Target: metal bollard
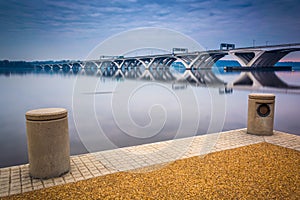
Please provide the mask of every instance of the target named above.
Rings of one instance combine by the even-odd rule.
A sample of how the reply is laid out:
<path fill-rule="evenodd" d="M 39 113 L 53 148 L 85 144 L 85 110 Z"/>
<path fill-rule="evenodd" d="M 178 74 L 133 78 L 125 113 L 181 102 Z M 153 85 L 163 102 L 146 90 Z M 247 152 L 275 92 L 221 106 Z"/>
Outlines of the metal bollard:
<path fill-rule="evenodd" d="M 275 95 L 271 94 L 249 94 L 248 99 L 248 118 L 247 129 L 247 133 L 257 135 L 272 135 L 273 133 L 274 117 L 275 99 Z"/>
<path fill-rule="evenodd" d="M 29 169 L 30 176 L 34 178 L 46 179 L 49 178 L 58 177 L 66 173 L 70 170 L 70 157 L 69 136 L 68 125 L 67 110 L 63 108 L 45 108 L 41 109 L 33 110 L 26 112 L 26 119 L 27 139 L 28 147 Z"/>

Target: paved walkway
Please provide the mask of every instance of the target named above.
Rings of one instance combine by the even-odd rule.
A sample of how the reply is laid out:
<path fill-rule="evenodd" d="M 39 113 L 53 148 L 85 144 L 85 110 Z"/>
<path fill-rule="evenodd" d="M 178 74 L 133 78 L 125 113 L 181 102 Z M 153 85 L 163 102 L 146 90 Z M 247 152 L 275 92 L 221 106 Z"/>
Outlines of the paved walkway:
<path fill-rule="evenodd" d="M 273 136 L 257 136 L 246 134 L 246 129 L 239 129 L 225 132 L 205 135 L 166 141 L 142 145 L 122 148 L 94 153 L 71 156 L 71 171 L 62 177 L 45 180 L 33 179 L 29 178 L 29 165 L 27 164 L 0 169 L 0 197 L 16 194 L 67 183 L 74 182 L 121 171 L 125 171 L 162 163 L 166 164 L 175 160 L 196 156 L 203 156 L 208 153 L 212 152 L 225 150 L 262 142 L 266 142 L 300 151 L 300 136 L 293 135 L 281 132 L 275 131 Z"/>

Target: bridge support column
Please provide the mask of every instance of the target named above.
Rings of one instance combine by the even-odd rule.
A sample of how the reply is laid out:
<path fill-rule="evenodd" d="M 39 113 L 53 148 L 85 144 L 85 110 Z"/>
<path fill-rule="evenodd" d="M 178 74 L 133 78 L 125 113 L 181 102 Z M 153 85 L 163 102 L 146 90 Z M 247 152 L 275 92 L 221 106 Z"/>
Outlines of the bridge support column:
<path fill-rule="evenodd" d="M 250 67 L 265 51 L 261 50 L 243 51 L 232 50 L 227 53 L 237 60 L 241 66 L 246 66 Z"/>

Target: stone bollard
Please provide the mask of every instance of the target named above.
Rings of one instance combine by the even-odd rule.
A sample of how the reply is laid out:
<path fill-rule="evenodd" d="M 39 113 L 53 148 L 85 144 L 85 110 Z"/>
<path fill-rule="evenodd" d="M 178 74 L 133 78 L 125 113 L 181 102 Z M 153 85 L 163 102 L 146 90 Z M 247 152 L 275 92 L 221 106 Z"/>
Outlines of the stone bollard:
<path fill-rule="evenodd" d="M 26 112 L 26 121 L 27 137 L 28 147 L 29 169 L 30 176 L 34 178 L 46 179 L 49 178 L 58 177 L 66 173 L 70 170 L 70 157 L 69 136 L 68 125 L 67 110 L 62 108 L 45 108 L 41 109 L 33 110 Z"/>
<path fill-rule="evenodd" d="M 247 129 L 247 133 L 257 135 L 272 135 L 273 133 L 274 117 L 275 99 L 275 95 L 271 94 L 249 94 L 248 99 L 248 118 Z"/>

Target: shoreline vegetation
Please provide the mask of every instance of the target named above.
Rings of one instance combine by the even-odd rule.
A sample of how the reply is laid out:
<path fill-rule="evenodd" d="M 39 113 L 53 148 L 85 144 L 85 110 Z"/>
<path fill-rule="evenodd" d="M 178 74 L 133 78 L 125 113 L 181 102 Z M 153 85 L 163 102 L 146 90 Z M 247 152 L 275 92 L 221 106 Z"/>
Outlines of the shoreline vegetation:
<path fill-rule="evenodd" d="M 26 61 L 17 61 L 1 60 L 0 63 L 0 68 L 11 68 L 9 67 L 16 68 L 34 68 L 35 66 L 48 64 L 52 65 L 50 64 L 63 63 L 67 63 L 71 61 L 69 60 L 51 61 L 52 60 L 46 61 L 34 61 L 30 62 Z"/>

